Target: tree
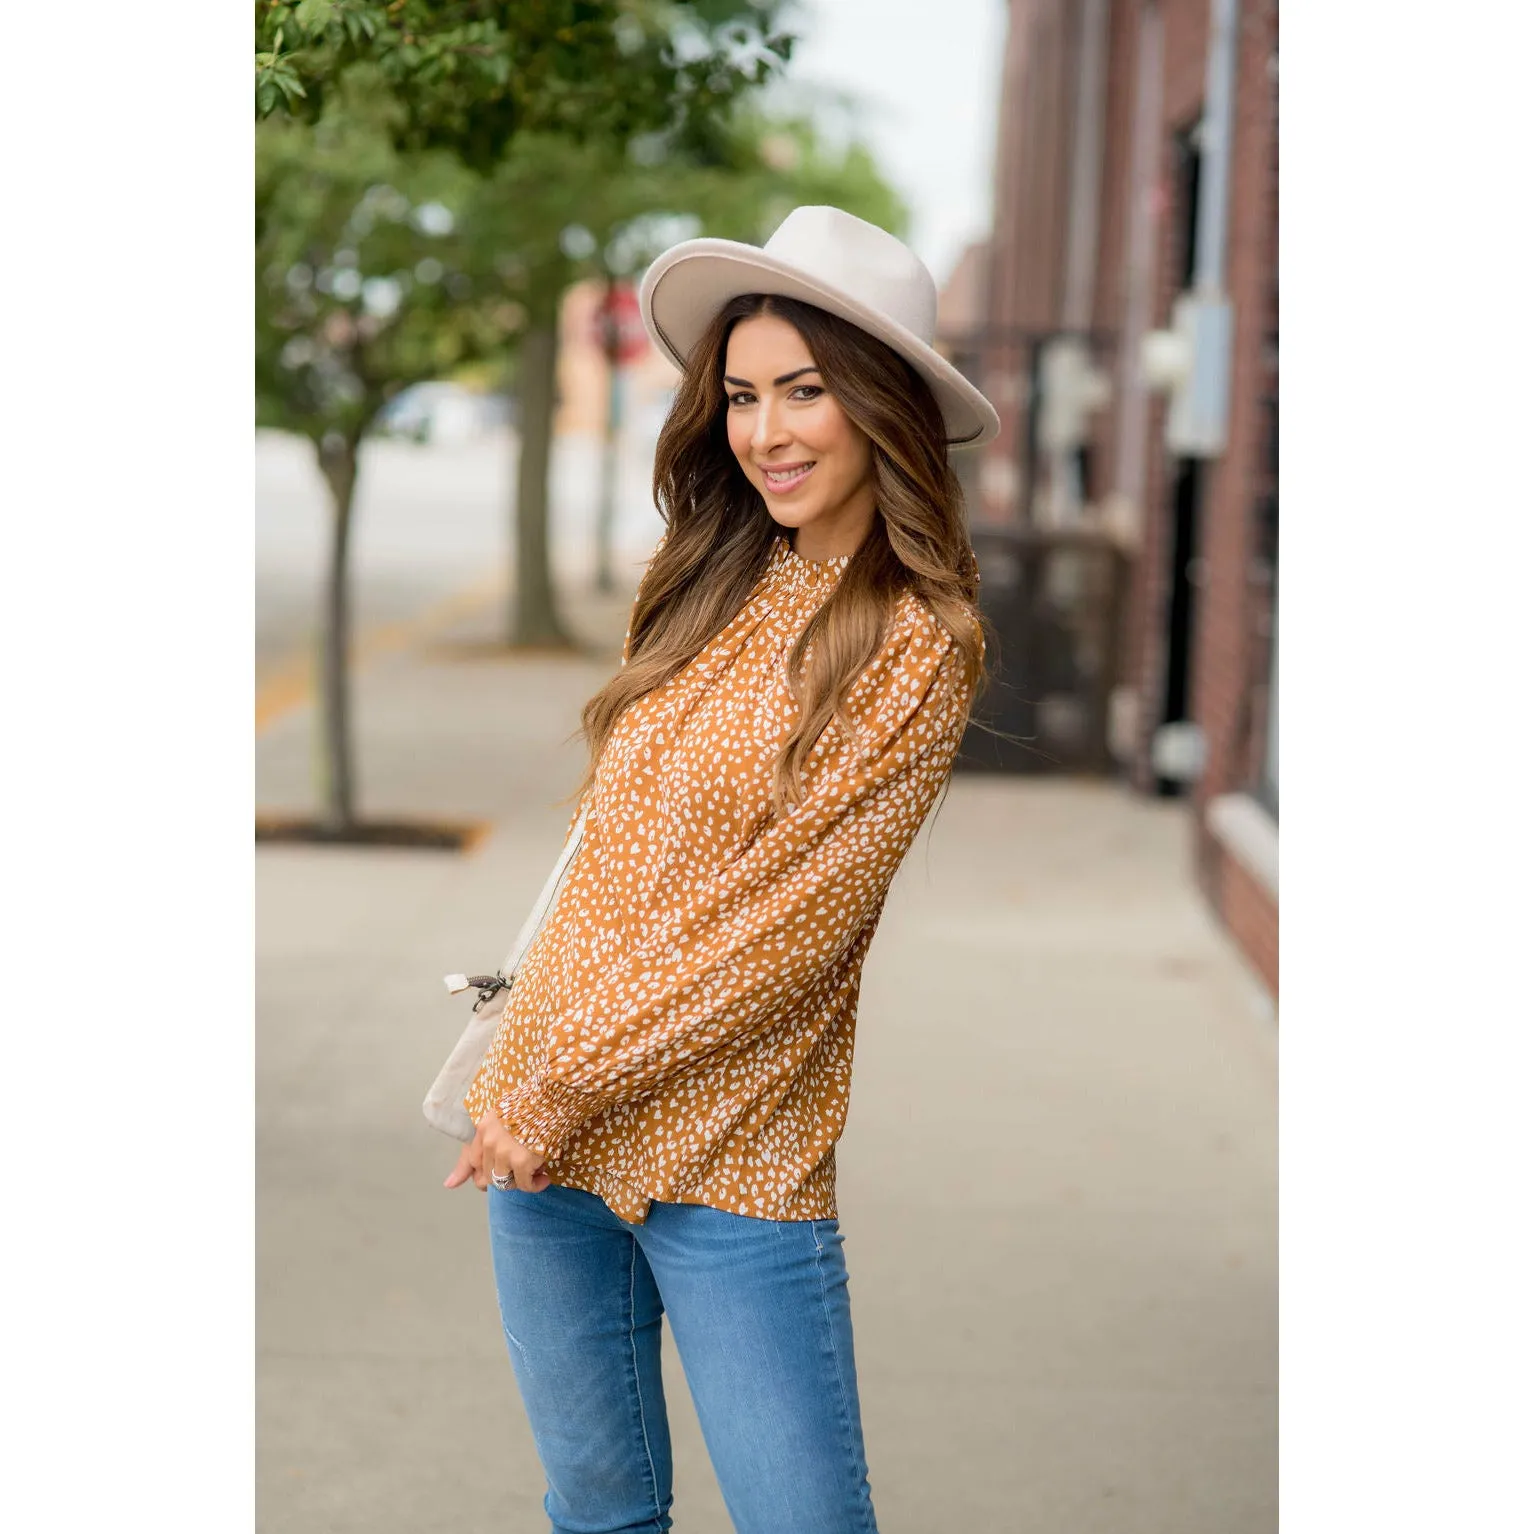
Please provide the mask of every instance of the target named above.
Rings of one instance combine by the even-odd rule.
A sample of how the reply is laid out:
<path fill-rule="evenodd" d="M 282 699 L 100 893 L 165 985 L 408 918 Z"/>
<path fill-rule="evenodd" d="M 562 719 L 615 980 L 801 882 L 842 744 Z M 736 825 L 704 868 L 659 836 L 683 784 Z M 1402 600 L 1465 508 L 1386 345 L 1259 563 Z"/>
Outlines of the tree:
<path fill-rule="evenodd" d="M 717 122 L 741 93 L 765 84 L 790 57 L 794 39 L 776 28 L 784 0 L 523 0 L 513 5 L 492 0 L 255 0 L 255 99 L 258 118 L 278 113 L 318 121 L 328 96 L 355 68 L 363 67 L 403 108 L 392 129 L 394 146 L 402 151 L 446 149 L 471 168 L 488 173 L 521 133 L 550 133 L 572 142 L 622 144 L 643 133 L 667 132 L 701 147 L 712 140 Z"/>
<path fill-rule="evenodd" d="M 273 120 L 259 125 L 256 149 L 256 423 L 295 432 L 310 440 L 329 492 L 332 522 L 321 637 L 321 825 L 338 835 L 357 823 L 348 681 L 349 620 L 348 554 L 362 437 L 382 405 L 410 383 L 436 378 L 461 363 L 502 353 L 521 318 L 487 254 L 464 235 L 465 216 L 483 183 L 447 153 L 400 155 L 392 146 L 391 122 L 399 109 L 359 71 L 330 96 L 315 123 Z"/>
<path fill-rule="evenodd" d="M 708 159 L 731 101 L 771 78 L 791 54 L 793 39 L 775 30 L 783 0 L 537 0 L 507 6 L 491 0 L 255 0 L 255 110 L 258 121 L 258 421 L 299 431 L 314 441 L 336 511 L 327 594 L 322 682 L 325 824 L 339 832 L 356 820 L 348 720 L 346 558 L 360 438 L 377 405 L 408 382 L 433 376 L 502 344 L 519 317 L 505 290 L 484 273 L 483 246 L 453 240 L 457 204 L 473 200 L 466 174 L 488 175 L 524 137 L 538 135 L 546 146 L 621 146 L 645 135 L 664 137 L 681 152 Z M 545 251 L 513 272 L 527 312 L 522 362 L 552 397 L 553 342 L 543 321 L 569 276 Z M 519 517 L 519 579 L 547 592 L 546 510 Z M 547 424 L 535 420 L 525 480 L 546 480 Z M 421 253 L 399 245 L 415 239 L 449 242 Z"/>

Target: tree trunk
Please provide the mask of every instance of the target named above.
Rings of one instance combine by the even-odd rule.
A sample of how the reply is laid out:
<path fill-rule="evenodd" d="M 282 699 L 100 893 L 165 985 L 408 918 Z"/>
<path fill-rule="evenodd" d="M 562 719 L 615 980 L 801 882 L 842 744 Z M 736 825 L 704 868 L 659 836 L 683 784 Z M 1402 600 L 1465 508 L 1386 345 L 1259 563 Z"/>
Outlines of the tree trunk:
<path fill-rule="evenodd" d="M 358 467 L 359 440 L 346 439 L 335 445 L 317 448 L 321 468 L 329 488 L 332 506 L 332 532 L 320 638 L 320 667 L 321 727 L 316 758 L 321 823 L 330 831 L 345 831 L 356 824 L 350 709 L 350 615 L 348 554 Z"/>
<path fill-rule="evenodd" d="M 509 626 L 510 645 L 571 647 L 572 641 L 559 619 L 551 574 L 548 485 L 552 443 L 558 348 L 558 294 L 529 306 L 529 323 L 521 341 L 519 366 L 520 440 L 515 521 L 515 576 Z"/>

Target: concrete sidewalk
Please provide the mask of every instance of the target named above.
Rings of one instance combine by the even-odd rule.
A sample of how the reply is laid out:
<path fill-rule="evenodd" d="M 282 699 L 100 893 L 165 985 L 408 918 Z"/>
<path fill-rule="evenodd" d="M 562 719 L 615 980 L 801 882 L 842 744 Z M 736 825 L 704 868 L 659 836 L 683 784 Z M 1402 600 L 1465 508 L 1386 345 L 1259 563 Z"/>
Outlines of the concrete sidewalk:
<path fill-rule="evenodd" d="M 1277 1528 L 1276 1033 L 1253 984 L 1187 879 L 1185 814 L 1103 784 L 958 776 L 899 873 L 864 971 L 856 1087 L 839 1170 L 872 1482 L 883 1534 L 1269 1534 Z M 439 1187 L 457 1148 L 423 1124 L 418 1101 L 465 1017 L 440 986 L 442 973 L 497 962 L 557 852 L 582 755 L 569 736 L 581 705 L 615 665 L 628 600 L 571 612 L 594 646 L 589 658 L 511 660 L 490 650 L 491 614 L 465 620 L 435 643 L 380 660 L 360 677 L 357 704 L 364 808 L 370 813 L 488 820 L 494 829 L 472 856 L 262 847 L 258 855 L 258 1527 L 274 1533 L 542 1534 L 542 1481 L 501 1341 L 479 1193 Z M 668 1340 L 679 1534 L 728 1534 L 730 1529 Z M 311 715 L 303 708 L 275 722 L 257 742 L 260 808 L 308 809 Z"/>

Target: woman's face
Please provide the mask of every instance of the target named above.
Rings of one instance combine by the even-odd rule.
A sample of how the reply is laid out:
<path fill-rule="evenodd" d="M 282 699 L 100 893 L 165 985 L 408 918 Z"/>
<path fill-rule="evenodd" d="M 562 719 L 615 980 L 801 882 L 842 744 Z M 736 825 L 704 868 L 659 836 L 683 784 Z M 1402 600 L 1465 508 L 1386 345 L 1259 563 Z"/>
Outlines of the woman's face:
<path fill-rule="evenodd" d="M 766 313 L 735 324 L 727 344 L 723 382 L 729 443 L 747 478 L 761 494 L 772 517 L 783 528 L 805 530 L 794 539 L 797 552 L 817 560 L 855 551 L 872 525 L 875 507 L 872 444 L 827 390 L 807 344 L 789 321 Z"/>

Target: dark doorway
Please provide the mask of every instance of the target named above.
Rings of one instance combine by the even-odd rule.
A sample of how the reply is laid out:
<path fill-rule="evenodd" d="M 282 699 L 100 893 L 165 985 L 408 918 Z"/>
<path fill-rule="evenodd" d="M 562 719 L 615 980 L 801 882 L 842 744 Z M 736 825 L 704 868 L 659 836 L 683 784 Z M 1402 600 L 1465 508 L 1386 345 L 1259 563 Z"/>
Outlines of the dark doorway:
<path fill-rule="evenodd" d="M 1191 712 L 1190 678 L 1197 583 L 1198 527 L 1204 477 L 1202 461 L 1181 457 L 1172 466 L 1171 503 L 1172 535 L 1165 634 L 1165 670 L 1159 725 L 1189 724 Z M 1201 175 L 1200 131 L 1197 119 L 1174 135 L 1176 204 L 1175 208 L 1181 292 L 1194 286 Z M 1175 797 L 1187 791 L 1187 780 L 1156 773 L 1155 791 L 1158 796 Z"/>
<path fill-rule="evenodd" d="M 1203 480 L 1203 464 L 1197 460 L 1176 460 L 1173 490 L 1173 532 L 1165 640 L 1166 666 L 1160 725 L 1186 723 L 1191 717 L 1190 679 L 1196 590 L 1197 530 Z M 1156 794 L 1169 798 L 1183 793 L 1187 785 L 1179 779 L 1157 775 Z"/>
<path fill-rule="evenodd" d="M 1199 129 L 1196 123 L 1174 134 L 1174 150 L 1176 158 L 1178 232 L 1180 247 L 1180 290 L 1186 291 L 1192 288 L 1194 281 L 1200 184 L 1201 154 L 1198 145 Z"/>

